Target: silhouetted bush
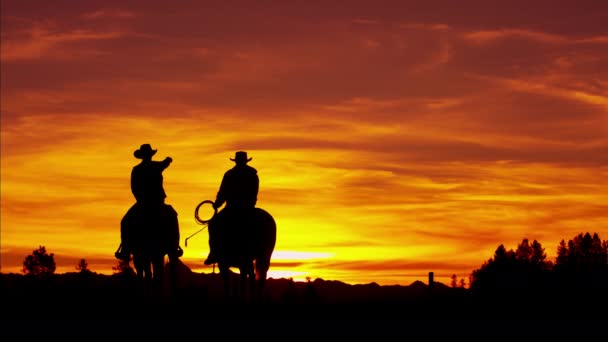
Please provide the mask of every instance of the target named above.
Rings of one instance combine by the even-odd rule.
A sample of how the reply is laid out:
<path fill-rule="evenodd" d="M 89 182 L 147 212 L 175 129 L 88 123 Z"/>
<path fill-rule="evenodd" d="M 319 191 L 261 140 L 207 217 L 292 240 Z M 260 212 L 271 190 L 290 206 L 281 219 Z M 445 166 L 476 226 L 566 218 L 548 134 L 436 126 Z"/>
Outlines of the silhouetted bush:
<path fill-rule="evenodd" d="M 23 263 L 23 273 L 31 275 L 40 276 L 54 274 L 56 269 L 56 265 L 53 253 L 48 254 L 45 247 L 40 245 L 38 249 L 33 250 L 32 254 L 26 257 Z"/>
<path fill-rule="evenodd" d="M 82 259 L 80 259 L 80 260 L 76 267 L 76 270 L 80 272 L 81 274 L 92 273 L 88 268 L 88 264 L 84 258 Z"/>
<path fill-rule="evenodd" d="M 113 273 L 115 275 L 121 277 L 129 278 L 133 277 L 133 279 L 136 275 L 136 274 L 134 270 L 130 265 L 130 261 L 126 260 L 120 260 L 119 258 L 116 265 L 112 267 Z"/>

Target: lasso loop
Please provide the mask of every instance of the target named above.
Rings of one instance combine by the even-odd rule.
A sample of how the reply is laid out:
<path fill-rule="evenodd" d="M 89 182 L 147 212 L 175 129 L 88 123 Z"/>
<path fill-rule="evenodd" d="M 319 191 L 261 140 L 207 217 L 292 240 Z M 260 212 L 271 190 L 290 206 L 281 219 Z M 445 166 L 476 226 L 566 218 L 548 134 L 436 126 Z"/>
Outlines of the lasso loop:
<path fill-rule="evenodd" d="M 205 200 L 198 204 L 195 210 L 195 220 L 197 223 L 205 226 L 185 239 L 185 245 L 187 248 L 187 243 L 188 239 L 189 239 L 203 230 L 207 227 L 209 223 L 217 213 L 217 208 L 215 208 L 214 203 L 213 201 L 209 200 Z M 200 207 L 205 204 L 211 204 L 214 209 L 214 213 L 213 214 L 208 220 L 204 220 L 200 218 L 198 213 L 200 208 Z"/>
<path fill-rule="evenodd" d="M 217 210 L 214 205 L 214 202 L 210 200 L 205 200 L 198 204 L 198 205 L 195 210 L 195 219 L 199 225 L 200 224 L 205 225 L 209 223 L 217 213 Z M 203 220 L 200 218 L 198 213 L 200 208 L 200 207 L 205 204 L 211 204 L 214 209 L 214 213 L 211 218 L 207 220 Z"/>

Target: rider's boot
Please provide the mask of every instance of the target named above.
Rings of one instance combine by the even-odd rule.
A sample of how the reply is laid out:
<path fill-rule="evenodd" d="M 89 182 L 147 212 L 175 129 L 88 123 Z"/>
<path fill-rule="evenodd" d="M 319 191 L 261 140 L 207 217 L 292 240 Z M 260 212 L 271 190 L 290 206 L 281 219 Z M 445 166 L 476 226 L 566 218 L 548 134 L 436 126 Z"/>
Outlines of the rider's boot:
<path fill-rule="evenodd" d="M 211 265 L 217 263 L 217 259 L 214 252 L 210 252 L 207 258 L 204 262 L 205 265 Z"/>
<path fill-rule="evenodd" d="M 118 259 L 124 261 L 129 261 L 130 259 L 131 252 L 127 246 L 126 244 L 120 244 L 122 245 L 118 248 L 120 249 L 116 251 L 115 256 Z"/>

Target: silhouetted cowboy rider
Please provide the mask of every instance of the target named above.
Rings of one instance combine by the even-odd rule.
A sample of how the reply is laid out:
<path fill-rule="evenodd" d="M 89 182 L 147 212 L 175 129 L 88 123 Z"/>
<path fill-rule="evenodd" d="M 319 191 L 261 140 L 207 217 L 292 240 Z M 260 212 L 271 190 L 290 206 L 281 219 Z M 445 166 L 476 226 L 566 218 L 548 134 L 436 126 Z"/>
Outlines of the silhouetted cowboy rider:
<path fill-rule="evenodd" d="M 134 151 L 134 156 L 142 161 L 137 165 L 133 167 L 131 175 L 131 190 L 138 203 L 142 204 L 159 205 L 164 204 L 165 198 L 167 197 L 164 189 L 162 172 L 172 163 L 172 157 L 167 157 L 162 161 L 153 161 L 152 156 L 158 151 L 152 149 L 149 144 L 142 144 L 139 150 Z"/>
<path fill-rule="evenodd" d="M 140 163 L 133 167 L 131 174 L 131 190 L 137 202 L 130 208 L 121 221 L 121 234 L 122 248 L 121 255 L 116 257 L 128 260 L 130 253 L 132 252 L 135 226 L 145 218 L 149 220 L 159 219 L 164 211 L 170 210 L 173 211 L 172 207 L 165 205 L 165 201 L 166 195 L 163 184 L 163 172 L 172 162 L 172 157 L 167 157 L 162 161 L 153 161 L 152 158 L 155 154 L 157 150 L 151 148 L 150 144 L 142 144 L 139 149 L 134 151 L 135 158 L 142 159 Z M 179 244 L 179 241 L 166 242 L 175 244 Z M 176 239 L 179 240 L 179 232 Z"/>
<path fill-rule="evenodd" d="M 213 264 L 217 262 L 218 249 L 220 250 L 225 246 L 226 232 L 234 233 L 250 218 L 256 205 L 259 186 L 259 178 L 256 169 L 246 164 L 253 159 L 248 157 L 246 151 L 237 151 L 234 158 L 229 158 L 237 164 L 232 168 L 225 172 L 218 192 L 214 204 L 215 209 L 219 208 L 226 202 L 225 208 L 221 210 L 209 226 L 209 240 L 210 252 L 208 258 L 203 262 L 207 265 Z"/>

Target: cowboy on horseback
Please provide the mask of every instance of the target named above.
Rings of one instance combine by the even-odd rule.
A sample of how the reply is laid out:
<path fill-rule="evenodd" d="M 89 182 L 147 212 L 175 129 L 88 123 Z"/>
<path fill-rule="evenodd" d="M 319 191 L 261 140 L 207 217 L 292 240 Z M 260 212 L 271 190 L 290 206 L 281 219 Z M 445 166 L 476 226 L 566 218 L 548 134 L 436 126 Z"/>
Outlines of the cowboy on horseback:
<path fill-rule="evenodd" d="M 213 206 L 216 210 L 226 203 L 226 205 L 209 224 L 209 242 L 210 252 L 207 258 L 204 262 L 205 265 L 210 265 L 218 262 L 218 254 L 222 253 L 226 246 L 226 241 L 229 234 L 237 234 L 241 232 L 241 228 L 247 225 L 253 218 L 259 187 L 259 178 L 256 169 L 246 164 L 253 159 L 248 157 L 246 151 L 237 151 L 234 158 L 229 159 L 235 162 L 235 166 L 225 172 Z"/>
<path fill-rule="evenodd" d="M 167 157 L 162 161 L 153 161 L 152 158 L 157 151 L 151 148 L 150 144 L 142 144 L 139 150 L 134 151 L 134 156 L 142 161 L 139 164 L 133 167 L 131 175 L 131 189 L 133 194 L 136 199 L 138 204 L 151 207 L 163 205 L 167 196 L 166 195 L 163 184 L 163 177 L 162 173 L 172 162 L 172 157 Z"/>
<path fill-rule="evenodd" d="M 121 221 L 121 250 L 117 253 L 116 257 L 123 260 L 129 260 L 134 248 L 139 235 L 146 232 L 138 231 L 144 222 L 151 222 L 158 221 L 166 215 L 178 215 L 171 206 L 165 204 L 166 195 L 163 184 L 163 172 L 172 162 L 172 157 L 167 157 L 162 161 L 153 161 L 152 158 L 156 153 L 157 149 L 152 149 L 150 144 L 142 144 L 139 149 L 134 151 L 134 157 L 142 160 L 139 164 L 133 167 L 131 174 L 131 190 L 137 202 L 130 208 Z M 179 232 L 171 232 L 167 238 L 174 241 L 167 241 L 167 246 L 179 244 Z M 168 246 L 168 253 L 173 252 Z"/>

